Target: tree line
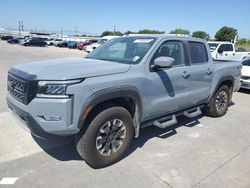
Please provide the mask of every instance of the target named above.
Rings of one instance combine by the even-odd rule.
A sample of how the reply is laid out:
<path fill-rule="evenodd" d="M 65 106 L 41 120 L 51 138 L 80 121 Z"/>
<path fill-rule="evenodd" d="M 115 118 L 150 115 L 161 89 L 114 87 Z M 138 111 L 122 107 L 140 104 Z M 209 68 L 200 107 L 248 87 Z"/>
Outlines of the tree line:
<path fill-rule="evenodd" d="M 234 40 L 234 39 L 238 32 L 237 29 L 236 29 L 232 27 L 227 27 L 225 26 L 223 27 L 217 31 L 214 38 L 218 41 L 229 41 Z M 184 29 L 180 28 L 177 28 L 177 29 L 170 31 L 169 34 L 174 34 L 191 35 L 192 37 L 200 38 L 202 39 L 209 40 L 211 39 L 209 34 L 207 32 L 203 31 L 195 31 L 191 34 L 189 30 Z M 128 31 L 124 33 L 123 33 L 119 31 L 104 31 L 101 36 L 114 35 L 120 36 L 130 34 L 163 34 L 166 32 L 155 30 L 145 29 L 137 32 Z"/>

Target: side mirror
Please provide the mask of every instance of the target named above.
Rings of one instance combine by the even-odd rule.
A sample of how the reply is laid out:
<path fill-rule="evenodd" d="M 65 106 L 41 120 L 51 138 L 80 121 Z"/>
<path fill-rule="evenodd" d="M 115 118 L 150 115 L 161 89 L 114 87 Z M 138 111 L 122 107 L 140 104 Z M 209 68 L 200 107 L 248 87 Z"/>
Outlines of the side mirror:
<path fill-rule="evenodd" d="M 174 63 L 175 59 L 170 57 L 165 57 L 161 56 L 163 57 L 159 57 L 154 60 L 154 64 L 150 67 L 154 69 L 161 68 L 168 68 L 172 67 L 173 63 Z"/>

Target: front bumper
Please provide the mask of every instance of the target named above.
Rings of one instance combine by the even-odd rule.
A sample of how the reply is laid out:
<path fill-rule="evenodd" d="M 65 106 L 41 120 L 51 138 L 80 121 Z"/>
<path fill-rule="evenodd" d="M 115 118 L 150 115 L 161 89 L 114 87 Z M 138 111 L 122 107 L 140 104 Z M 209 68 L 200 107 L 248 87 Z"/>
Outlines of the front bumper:
<path fill-rule="evenodd" d="M 41 127 L 30 114 L 22 110 L 17 107 L 11 102 L 7 98 L 7 103 L 12 115 L 15 119 L 18 124 L 23 128 L 28 131 L 32 133 L 32 135 L 42 138 L 47 139 L 52 139 L 56 136 L 55 135 L 48 133 L 41 128 Z"/>
<path fill-rule="evenodd" d="M 31 101 L 29 105 L 25 105 L 17 101 L 9 94 L 7 94 L 7 103 L 12 115 L 15 119 L 18 124 L 23 128 L 31 132 L 32 135 L 42 138 L 47 139 L 52 139 L 56 137 L 73 135 L 79 132 L 79 128 L 73 124 L 72 113 L 73 102 L 71 98 L 67 99 L 46 99 L 36 98 Z M 52 117 L 50 116 L 57 117 L 61 117 L 57 120 L 48 120 L 43 117 Z"/>
<path fill-rule="evenodd" d="M 244 89 L 250 89 L 250 80 L 240 79 L 241 86 L 240 87 Z"/>

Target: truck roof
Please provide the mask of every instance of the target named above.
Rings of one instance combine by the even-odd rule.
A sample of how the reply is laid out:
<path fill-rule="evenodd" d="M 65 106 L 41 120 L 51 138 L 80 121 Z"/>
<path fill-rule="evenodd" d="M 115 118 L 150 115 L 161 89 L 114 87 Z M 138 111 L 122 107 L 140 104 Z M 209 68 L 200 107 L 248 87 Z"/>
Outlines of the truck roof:
<path fill-rule="evenodd" d="M 159 39 L 170 38 L 174 40 L 189 40 L 194 41 L 207 42 L 203 39 L 197 38 L 192 37 L 188 35 L 172 34 L 128 34 L 130 35 L 125 35 L 122 37 L 150 37 Z"/>

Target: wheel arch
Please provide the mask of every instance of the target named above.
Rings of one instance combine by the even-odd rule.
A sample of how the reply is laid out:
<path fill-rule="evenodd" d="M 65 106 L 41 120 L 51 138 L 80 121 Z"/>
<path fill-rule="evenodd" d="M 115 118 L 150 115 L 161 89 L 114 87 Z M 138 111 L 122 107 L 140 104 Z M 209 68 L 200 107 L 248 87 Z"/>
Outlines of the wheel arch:
<path fill-rule="evenodd" d="M 230 100 L 232 96 L 231 94 L 233 90 L 234 86 L 234 77 L 231 75 L 227 75 L 229 76 L 224 76 L 220 78 L 216 86 L 212 92 L 211 97 L 210 95 L 208 106 L 210 106 L 212 101 L 212 99 L 215 94 L 219 88 L 223 85 L 229 86 L 228 87 L 231 92 L 230 93 Z"/>
<path fill-rule="evenodd" d="M 95 110 L 97 110 L 105 105 L 112 104 L 125 107 L 130 113 L 132 116 L 135 129 L 135 136 L 137 137 L 139 133 L 139 126 L 140 124 L 143 111 L 142 106 L 141 98 L 139 94 L 139 92 L 136 87 L 130 86 L 125 86 L 127 87 L 111 88 L 105 89 L 97 92 L 90 96 L 83 106 L 80 115 L 78 122 L 78 126 L 81 131 L 85 131 L 87 127 L 88 119 L 89 118 L 91 118 L 91 114 L 95 112 Z M 132 102 L 132 104 L 129 103 Z"/>

